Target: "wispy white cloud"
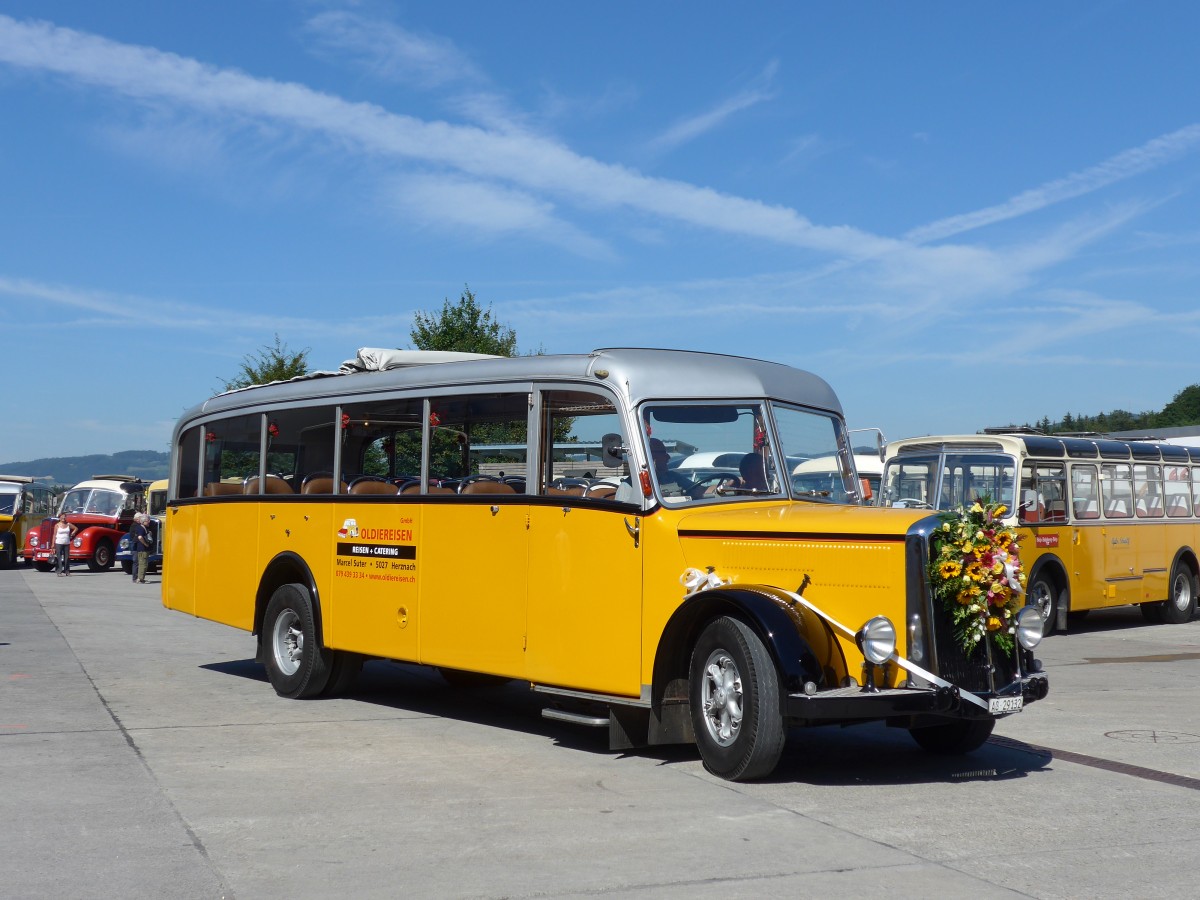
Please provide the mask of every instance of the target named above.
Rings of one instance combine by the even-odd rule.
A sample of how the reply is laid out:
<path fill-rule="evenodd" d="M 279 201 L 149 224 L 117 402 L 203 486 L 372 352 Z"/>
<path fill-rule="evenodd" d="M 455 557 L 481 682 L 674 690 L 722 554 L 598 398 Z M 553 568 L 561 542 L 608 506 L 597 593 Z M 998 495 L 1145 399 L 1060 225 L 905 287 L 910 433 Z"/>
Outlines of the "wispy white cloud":
<path fill-rule="evenodd" d="M 709 110 L 677 122 L 649 142 L 650 150 L 661 152 L 673 149 L 719 127 L 735 114 L 774 98 L 775 93 L 771 86 L 778 68 L 778 61 L 772 60 L 750 87 L 722 101 Z"/>
<path fill-rule="evenodd" d="M 170 53 L 124 44 L 43 22 L 21 22 L 0 15 L 0 61 L 31 70 L 54 74 L 146 102 L 171 102 L 226 120 L 232 128 L 256 117 L 323 136 L 342 147 L 356 147 L 360 153 L 441 166 L 487 180 L 508 182 L 530 191 L 543 191 L 598 207 L 624 207 L 721 233 L 741 235 L 847 257 L 867 257 L 896 248 L 898 242 L 846 226 L 817 226 L 792 209 L 743 198 L 673 180 L 647 177 L 633 170 L 577 154 L 560 143 L 520 131 L 506 133 L 438 121 L 427 122 L 368 103 L 352 102 L 296 84 L 258 78 L 233 69 L 221 69 Z"/>
<path fill-rule="evenodd" d="M 1143 173 L 1179 158 L 1200 148 L 1200 124 L 1194 124 L 1155 138 L 1137 147 L 1122 151 L 1099 164 L 1023 192 L 998 205 L 942 219 L 914 229 L 904 236 L 906 240 L 921 243 L 939 240 L 1040 210 L 1049 206 L 1099 190 L 1110 185 Z"/>
<path fill-rule="evenodd" d="M 393 183 L 391 195 L 397 208 L 407 214 L 422 216 L 427 223 L 450 228 L 459 234 L 466 231 L 489 237 L 513 234 L 524 234 L 548 243 L 561 246 L 579 255 L 595 258 L 612 258 L 613 253 L 608 246 L 584 233 L 555 214 L 553 204 L 518 190 L 453 175 L 422 175 L 397 178 Z"/>
<path fill-rule="evenodd" d="M 373 77 L 398 82 L 410 82 L 422 87 L 437 87 L 452 83 L 481 82 L 486 80 L 469 58 L 450 41 L 439 36 L 418 35 L 393 23 L 363 16 L 347 10 L 322 12 L 305 22 L 304 32 L 314 52 L 326 58 L 349 59 L 369 72 Z"/>

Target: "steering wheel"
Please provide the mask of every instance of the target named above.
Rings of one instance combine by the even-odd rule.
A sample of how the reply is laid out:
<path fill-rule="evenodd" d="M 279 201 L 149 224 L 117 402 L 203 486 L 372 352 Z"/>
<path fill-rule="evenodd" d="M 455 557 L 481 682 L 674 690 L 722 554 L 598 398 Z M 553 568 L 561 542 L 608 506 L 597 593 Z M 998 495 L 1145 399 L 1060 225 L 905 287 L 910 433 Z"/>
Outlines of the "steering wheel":
<path fill-rule="evenodd" d="M 903 498 L 892 502 L 892 507 L 922 509 L 932 509 L 933 507 L 928 502 L 915 498 Z"/>

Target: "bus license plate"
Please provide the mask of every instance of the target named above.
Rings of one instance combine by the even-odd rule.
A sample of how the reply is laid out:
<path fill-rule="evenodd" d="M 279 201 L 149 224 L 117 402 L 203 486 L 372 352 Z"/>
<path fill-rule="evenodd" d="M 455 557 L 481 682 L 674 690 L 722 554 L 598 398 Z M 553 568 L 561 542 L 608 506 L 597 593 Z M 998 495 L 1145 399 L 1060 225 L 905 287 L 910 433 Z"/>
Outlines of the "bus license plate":
<path fill-rule="evenodd" d="M 1019 712 L 1023 709 L 1023 696 L 1015 696 L 1013 697 L 997 697 L 989 699 L 989 713 L 996 715 Z"/>

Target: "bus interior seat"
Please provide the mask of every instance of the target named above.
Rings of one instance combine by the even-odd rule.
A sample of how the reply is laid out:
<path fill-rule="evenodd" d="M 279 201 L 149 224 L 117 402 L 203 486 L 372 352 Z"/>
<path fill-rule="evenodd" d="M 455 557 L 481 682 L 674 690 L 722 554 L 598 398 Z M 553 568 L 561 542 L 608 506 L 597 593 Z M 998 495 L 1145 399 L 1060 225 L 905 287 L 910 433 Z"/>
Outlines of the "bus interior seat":
<path fill-rule="evenodd" d="M 375 476 L 361 476 L 350 482 L 349 493 L 353 495 L 395 495 L 399 492 L 397 486 L 386 480 Z"/>
<path fill-rule="evenodd" d="M 513 486 L 502 482 L 485 479 L 481 479 L 462 483 L 460 494 L 513 494 L 517 493 Z"/>
<path fill-rule="evenodd" d="M 203 486 L 202 496 L 207 497 L 218 496 L 239 495 L 244 493 L 243 484 L 223 482 L 209 482 Z"/>
<path fill-rule="evenodd" d="M 1060 522 L 1066 521 L 1066 512 L 1065 501 L 1061 500 L 1056 500 L 1049 503 L 1046 508 L 1046 520 Z"/>
<path fill-rule="evenodd" d="M 590 487 L 585 492 L 584 496 L 597 499 L 614 499 L 617 489 L 615 485 L 601 483 Z"/>
<path fill-rule="evenodd" d="M 325 473 L 314 473 L 305 477 L 301 484 L 300 494 L 334 494 L 334 481 L 332 475 Z M 337 493 L 344 493 L 348 490 L 346 482 L 341 482 Z"/>
<path fill-rule="evenodd" d="M 291 485 L 281 477 L 277 475 L 267 475 L 264 484 L 265 490 L 260 492 L 258 476 L 250 476 L 244 481 L 243 494 L 294 494 L 295 492 Z"/>
<path fill-rule="evenodd" d="M 1074 501 L 1074 509 L 1075 517 L 1079 519 L 1087 519 L 1098 518 L 1099 514 L 1098 509 L 1098 505 L 1096 500 L 1078 499 Z"/>
<path fill-rule="evenodd" d="M 1125 501 L 1120 499 L 1110 501 L 1106 504 L 1105 513 L 1106 517 L 1124 518 L 1129 516 L 1128 506 Z"/>

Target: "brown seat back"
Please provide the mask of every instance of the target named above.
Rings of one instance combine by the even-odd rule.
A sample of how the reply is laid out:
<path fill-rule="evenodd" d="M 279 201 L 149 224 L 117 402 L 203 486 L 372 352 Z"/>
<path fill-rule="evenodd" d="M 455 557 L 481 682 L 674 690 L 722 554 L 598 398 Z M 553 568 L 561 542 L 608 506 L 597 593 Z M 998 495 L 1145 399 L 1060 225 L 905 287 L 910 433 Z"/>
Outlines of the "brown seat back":
<path fill-rule="evenodd" d="M 389 482 L 370 479 L 358 479 L 350 484 L 349 493 L 353 495 L 397 495 L 397 487 Z"/>
<path fill-rule="evenodd" d="M 257 476 L 248 477 L 244 483 L 243 494 L 294 494 L 295 492 L 291 485 L 282 478 L 275 475 L 267 475 L 265 482 L 265 491 L 259 491 L 259 480 Z"/>
<path fill-rule="evenodd" d="M 211 482 L 204 485 L 202 495 L 206 497 L 234 495 L 239 495 L 243 493 L 243 485 L 235 483 L 217 482 Z"/>
<path fill-rule="evenodd" d="M 301 494 L 330 494 L 334 493 L 334 479 L 330 476 L 310 476 L 304 480 L 301 486 Z M 345 493 L 347 490 L 346 482 L 341 482 L 338 493 Z"/>
<path fill-rule="evenodd" d="M 515 494 L 516 492 L 512 486 L 504 483 L 483 479 L 469 482 L 464 485 L 459 493 L 466 494 Z"/>

